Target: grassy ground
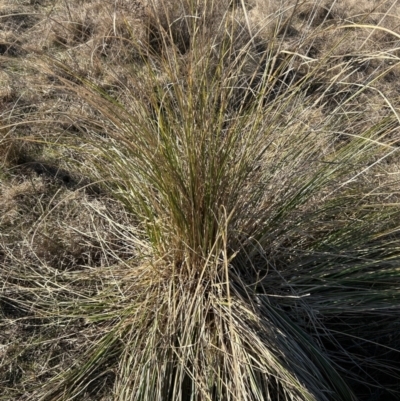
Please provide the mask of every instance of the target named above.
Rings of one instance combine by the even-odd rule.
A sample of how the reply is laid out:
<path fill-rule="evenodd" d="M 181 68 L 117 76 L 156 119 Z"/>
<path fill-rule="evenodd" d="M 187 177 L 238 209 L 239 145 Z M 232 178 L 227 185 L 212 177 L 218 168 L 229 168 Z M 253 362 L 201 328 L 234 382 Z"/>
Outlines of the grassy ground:
<path fill-rule="evenodd" d="M 179 0 L 175 1 L 4 0 L 0 8 L 0 324 L 0 400 L 363 400 L 397 400 L 400 396 L 400 211 L 399 207 L 400 175 L 400 1 Z"/>

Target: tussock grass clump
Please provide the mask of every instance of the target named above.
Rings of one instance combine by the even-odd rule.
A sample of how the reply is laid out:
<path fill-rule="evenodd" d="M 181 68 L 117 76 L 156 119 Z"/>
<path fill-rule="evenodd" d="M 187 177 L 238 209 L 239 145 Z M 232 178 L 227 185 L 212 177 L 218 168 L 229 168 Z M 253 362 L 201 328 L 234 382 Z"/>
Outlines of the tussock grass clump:
<path fill-rule="evenodd" d="M 353 58 L 337 58 L 337 48 L 356 31 L 368 35 L 380 26 L 366 26 L 365 19 L 333 23 L 327 4 L 282 4 L 266 9 L 262 3 L 195 1 L 171 2 L 154 1 L 144 5 L 149 21 L 142 36 L 133 34 L 124 40 L 134 51 L 136 61 L 123 64 L 124 76 L 115 70 L 113 91 L 80 69 L 79 62 L 67 64 L 65 55 L 37 60 L 41 71 L 54 78 L 54 86 L 72 106 L 67 115 L 70 125 L 65 129 L 65 112 L 51 111 L 56 129 L 28 139 L 44 143 L 52 153 L 69 157 L 63 164 L 85 179 L 86 187 L 98 184 L 102 190 L 82 200 L 78 192 L 55 190 L 48 206 L 38 213 L 33 232 L 25 235 L 31 255 L 20 264 L 17 250 L 10 252 L 10 242 L 3 238 L 3 261 L 13 260 L 18 269 L 10 273 L 6 263 L 1 264 L 1 276 L 8 277 L 1 301 L 22 313 L 21 319 L 34 319 L 40 330 L 39 348 L 51 343 L 53 348 L 39 373 L 40 386 L 27 385 L 30 399 L 47 400 L 98 399 L 133 400 L 364 400 L 384 394 L 387 400 L 398 398 L 400 286 L 399 265 L 398 99 L 386 95 L 384 78 L 400 64 L 398 58 L 388 48 L 379 54 L 360 51 L 353 55 L 358 62 L 376 61 L 374 71 L 361 76 Z M 334 36 L 330 49 L 310 51 L 324 35 Z M 7 381 L 16 389 L 8 394 L 20 396 L 18 373 Z M 112 61 L 104 67 L 104 76 L 112 73 Z M 61 224 L 53 224 L 50 218 L 57 211 Z M 58 259 L 49 257 L 58 250 L 64 250 Z M 9 197 L 17 205 L 16 198 L 8 188 Z M 386 31 L 391 37 L 398 38 L 396 31 Z M 383 64 L 388 57 L 394 64 Z"/>

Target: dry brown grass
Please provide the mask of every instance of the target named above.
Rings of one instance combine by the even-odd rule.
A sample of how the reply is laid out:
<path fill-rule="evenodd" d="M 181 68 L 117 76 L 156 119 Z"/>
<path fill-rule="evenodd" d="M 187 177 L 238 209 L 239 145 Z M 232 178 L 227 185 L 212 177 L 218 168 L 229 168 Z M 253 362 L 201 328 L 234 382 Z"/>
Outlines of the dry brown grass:
<path fill-rule="evenodd" d="M 96 127 L 104 136 L 112 123 L 106 120 L 83 99 L 62 88 L 62 79 L 71 79 L 61 68 L 48 71 L 40 64 L 47 55 L 74 68 L 76 74 L 93 82 L 106 93 L 118 99 L 129 113 L 140 103 L 152 108 L 152 98 L 146 94 L 146 61 L 155 62 L 154 70 L 161 72 L 153 80 L 161 87 L 171 85 L 171 77 L 151 55 L 162 53 L 165 60 L 176 60 L 176 79 L 185 80 L 192 72 L 191 55 L 215 41 L 215 59 L 208 61 L 218 67 L 220 24 L 227 14 L 233 22 L 235 38 L 231 51 L 236 57 L 246 45 L 245 67 L 241 69 L 243 87 L 256 87 L 267 57 L 274 58 L 278 77 L 265 102 L 271 102 L 289 87 L 305 79 L 310 83 L 301 87 L 307 104 L 291 99 L 282 113 L 292 124 L 293 131 L 301 131 L 306 126 L 321 143 L 319 153 L 329 152 L 387 117 L 389 121 L 387 146 L 398 146 L 400 139 L 400 1 L 362 0 L 312 1 L 247 0 L 247 12 L 231 7 L 234 2 L 223 0 L 208 8 L 200 1 L 198 9 L 189 12 L 191 1 L 176 2 L 51 0 L 23 1 L 5 0 L 0 7 L 0 203 L 0 276 L 3 284 L 0 290 L 0 400 L 38 400 L 43 398 L 42 386 L 72 365 L 88 349 L 99 340 L 98 332 L 107 331 L 107 321 L 95 326 L 94 322 L 46 314 L 39 299 L 46 294 L 51 311 L 56 311 L 59 300 L 75 292 L 89 297 L 94 287 L 102 284 L 94 279 L 95 272 L 103 272 L 106 282 L 115 273 L 117 283 L 124 283 L 120 293 L 128 294 L 129 280 L 123 278 L 128 267 L 135 264 L 139 254 L 149 252 L 147 248 L 131 238 L 132 218 L 120 202 L 114 200 L 93 177 L 91 166 L 82 155 L 96 152 L 79 141 L 80 135 Z M 376 190 L 364 196 L 375 197 L 375 202 L 398 203 L 399 162 L 395 156 L 372 168 L 365 181 Z M 110 367 L 101 378 L 92 372 L 93 381 L 79 396 L 83 399 L 116 400 L 114 383 L 117 372 L 110 357 Z M 277 173 L 275 192 L 263 208 L 273 210 L 283 197 L 290 174 L 302 174 L 289 166 Z M 342 119 L 343 130 L 329 143 L 323 135 L 329 118 Z M 194 51 L 190 35 L 191 20 L 201 15 L 205 26 Z M 250 106 L 253 98 L 240 88 L 232 92 L 231 115 L 241 108 L 244 94 Z M 265 155 L 266 162 L 288 146 L 289 139 L 277 136 L 276 152 Z M 391 347 L 400 343 L 395 331 L 381 334 Z M 42 284 L 47 276 L 55 279 L 38 290 L 29 282 Z M 386 397 L 398 397 L 381 389 L 372 395 Z M 49 140 L 54 144 L 68 144 L 67 149 L 48 145 Z M 271 115 L 282 111 L 279 103 L 275 109 L 271 106 Z M 314 208 L 313 198 L 304 208 Z M 398 233 L 393 229 L 393 241 L 398 241 Z M 399 373 L 393 369 L 394 380 L 399 380 Z M 384 384 L 389 375 L 378 376 Z M 373 400 L 363 393 L 360 400 Z M 354 96 L 361 87 L 365 88 L 362 94 Z M 333 319 L 327 325 L 341 324 Z M 398 383 L 392 386 L 399 392 Z"/>

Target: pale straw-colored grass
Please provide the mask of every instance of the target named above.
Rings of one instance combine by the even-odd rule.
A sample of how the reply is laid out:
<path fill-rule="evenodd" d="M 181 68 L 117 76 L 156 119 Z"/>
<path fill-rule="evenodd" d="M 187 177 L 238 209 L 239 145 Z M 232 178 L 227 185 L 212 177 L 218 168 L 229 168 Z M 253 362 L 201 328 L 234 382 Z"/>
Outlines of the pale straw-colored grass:
<path fill-rule="evenodd" d="M 12 277 L 7 298 L 22 287 L 36 314 L 51 326 L 79 327 L 78 351 L 55 376 L 47 366 L 50 379 L 32 393 L 32 399 L 45 400 L 100 399 L 193 401 L 216 400 L 356 400 L 385 390 L 388 397 L 398 394 L 396 358 L 400 307 L 398 178 L 395 167 L 398 154 L 398 104 L 378 86 L 392 66 L 353 84 L 349 78 L 357 73 L 352 59 L 335 62 L 337 48 L 356 30 L 367 32 L 380 29 L 362 21 L 333 26 L 321 23 L 299 40 L 305 47 L 327 34 L 338 38 L 321 57 L 313 57 L 287 47 L 282 38 L 289 34 L 288 20 L 297 18 L 297 6 L 282 5 L 273 11 L 275 28 L 269 29 L 243 1 L 229 9 L 212 1 L 187 1 L 173 3 L 153 2 L 149 8 L 152 42 L 147 47 L 133 34 L 129 41 L 138 61 L 129 65 L 129 81 L 120 99 L 64 60 L 42 55 L 37 61 L 40 71 L 56 77 L 55 87 L 79 107 L 67 117 L 78 126 L 78 131 L 57 130 L 59 115 L 54 111 L 54 131 L 35 141 L 44 142 L 56 153 L 69 152 L 71 169 L 95 183 L 125 211 L 120 221 L 98 204 L 87 202 L 87 216 L 99 216 L 108 229 L 91 231 L 104 257 L 101 266 L 82 265 L 80 269 L 61 272 L 43 262 L 42 269 L 27 266 Z M 382 60 L 383 54 L 360 52 L 357 61 Z M 116 238 L 131 250 L 127 258 L 113 248 Z M 376 110 L 376 93 L 387 111 Z M 309 12 L 307 25 L 312 27 L 316 12 Z M 383 374 L 388 385 L 383 390 L 380 381 Z M 38 236 L 43 222 L 34 229 Z M 272 33 L 268 42 L 261 38 Z M 367 103 L 361 109 L 359 99 Z"/>

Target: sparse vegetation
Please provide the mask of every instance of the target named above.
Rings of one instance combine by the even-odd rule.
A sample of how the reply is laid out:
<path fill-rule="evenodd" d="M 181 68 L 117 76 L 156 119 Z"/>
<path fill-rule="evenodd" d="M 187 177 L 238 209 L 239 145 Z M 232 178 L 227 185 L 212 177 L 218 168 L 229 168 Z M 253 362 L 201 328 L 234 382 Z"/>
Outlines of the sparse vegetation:
<path fill-rule="evenodd" d="M 169 400 L 173 401 L 298 400 L 398 400 L 400 393 L 400 263 L 399 153 L 400 3 L 396 1 L 175 0 L 122 1 L 74 0 L 8 1 L 0 9 L 0 278 L 0 400 Z"/>

